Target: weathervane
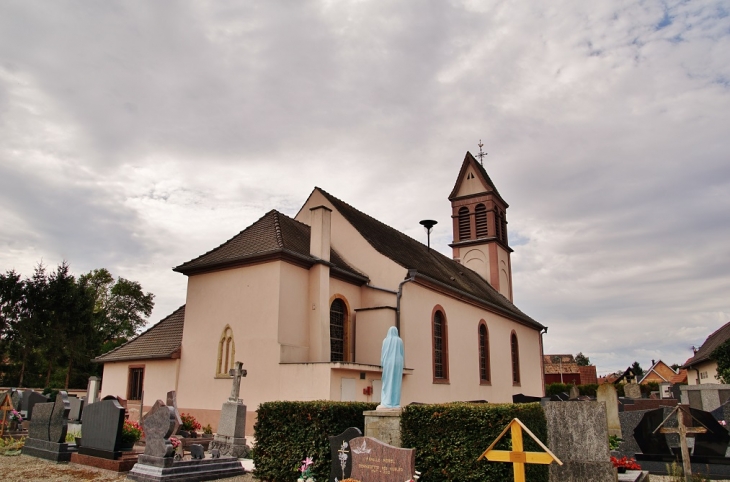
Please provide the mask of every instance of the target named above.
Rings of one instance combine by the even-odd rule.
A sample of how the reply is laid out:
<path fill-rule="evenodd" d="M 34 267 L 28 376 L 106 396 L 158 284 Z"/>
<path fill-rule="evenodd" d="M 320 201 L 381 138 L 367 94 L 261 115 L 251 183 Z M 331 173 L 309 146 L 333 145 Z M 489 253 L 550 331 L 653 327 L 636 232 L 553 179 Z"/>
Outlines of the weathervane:
<path fill-rule="evenodd" d="M 483 167 L 483 158 L 488 155 L 486 154 L 488 153 L 483 152 L 482 147 L 483 149 L 483 145 L 481 138 L 478 145 L 479 149 L 479 153 L 477 155 L 480 161 L 480 163 Z"/>

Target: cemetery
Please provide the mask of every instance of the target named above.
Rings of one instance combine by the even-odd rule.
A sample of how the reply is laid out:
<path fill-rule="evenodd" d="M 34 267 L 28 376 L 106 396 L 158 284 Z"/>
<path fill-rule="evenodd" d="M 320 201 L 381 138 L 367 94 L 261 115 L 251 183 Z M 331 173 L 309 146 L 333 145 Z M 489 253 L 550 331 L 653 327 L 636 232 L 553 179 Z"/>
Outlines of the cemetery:
<path fill-rule="evenodd" d="M 31 391 L 10 390 L 1 397 L 3 437 L 22 441 L 21 455 L 61 463 L 69 463 L 122 474 L 134 481 L 189 481 L 226 479 L 246 474 L 242 460 L 249 460 L 257 480 L 276 482 L 294 481 L 365 482 L 495 481 L 578 482 L 604 481 L 639 482 L 650 480 L 651 474 L 667 474 L 670 465 L 681 466 L 685 474 L 700 474 L 704 477 L 730 478 L 730 435 L 726 427 L 730 413 L 729 386 L 678 387 L 672 392 L 680 397 L 655 408 L 635 410 L 641 395 L 630 378 L 623 388 L 624 397 L 619 397 L 616 386 L 609 383 L 599 386 L 594 397 L 582 395 L 576 386 L 548 398 L 515 394 L 513 403 L 463 402 L 401 405 L 402 348 L 396 331 L 391 330 L 383 345 L 382 364 L 385 368 L 380 403 L 321 401 L 283 401 L 262 403 L 256 411 L 253 451 L 244 431 L 247 411 L 240 394 L 241 381 L 248 373 L 238 361 L 231 370 L 231 393 L 222 406 L 216 435 L 197 434 L 202 427 L 192 416 L 178 412 L 175 392 L 169 392 L 165 401 L 159 400 L 136 421 L 130 419 L 125 400 L 114 396 L 98 397 L 96 380 L 90 380 L 87 396 L 80 399 L 60 390 L 52 400 Z"/>

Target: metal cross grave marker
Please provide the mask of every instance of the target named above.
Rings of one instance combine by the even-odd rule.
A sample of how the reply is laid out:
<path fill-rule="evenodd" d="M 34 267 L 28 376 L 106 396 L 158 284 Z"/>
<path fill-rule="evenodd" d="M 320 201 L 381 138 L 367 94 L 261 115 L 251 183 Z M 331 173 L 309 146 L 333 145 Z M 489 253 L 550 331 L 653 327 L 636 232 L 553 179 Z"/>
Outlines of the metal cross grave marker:
<path fill-rule="evenodd" d="M 10 394 L 6 393 L 3 398 L 2 405 L 0 405 L 0 409 L 3 413 L 2 419 L 2 423 L 0 425 L 0 439 L 4 434 L 5 427 L 7 422 L 8 412 L 12 412 L 14 409 L 11 398 Z"/>
<path fill-rule="evenodd" d="M 704 425 L 701 427 L 689 427 L 685 424 L 694 420 L 702 425 L 702 423 L 691 415 L 688 405 L 680 405 L 676 406 L 664 420 L 657 427 L 653 433 L 659 431 L 662 433 L 677 433 L 680 440 L 683 468 L 686 482 L 690 482 L 692 478 L 691 462 L 687 442 L 687 434 L 707 433 L 707 429 Z M 677 428 L 662 427 L 676 412 L 677 420 Z"/>
<path fill-rule="evenodd" d="M 554 461 L 561 465 L 563 465 L 559 458 L 548 449 L 518 418 L 514 418 L 505 428 L 502 432 L 485 451 L 478 460 L 485 458 L 490 461 L 497 462 L 510 462 L 513 464 L 514 482 L 526 482 L 525 475 L 525 464 L 550 464 Z M 546 452 L 524 452 L 523 439 L 523 431 L 524 431 Z M 492 450 L 495 446 L 511 428 L 512 446 L 512 451 L 496 450 Z"/>

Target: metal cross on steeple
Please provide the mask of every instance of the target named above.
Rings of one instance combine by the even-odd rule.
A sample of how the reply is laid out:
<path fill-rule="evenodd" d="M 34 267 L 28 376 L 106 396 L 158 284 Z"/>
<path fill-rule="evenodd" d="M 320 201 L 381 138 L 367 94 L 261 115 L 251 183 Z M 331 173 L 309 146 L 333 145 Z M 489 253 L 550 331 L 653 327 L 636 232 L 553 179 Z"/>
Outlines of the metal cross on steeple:
<path fill-rule="evenodd" d="M 479 149 L 479 152 L 476 157 L 478 157 L 480 161 L 480 163 L 483 167 L 483 159 L 486 155 L 487 157 L 487 153 L 483 152 L 482 147 L 483 149 L 483 145 L 481 138 L 478 145 Z"/>

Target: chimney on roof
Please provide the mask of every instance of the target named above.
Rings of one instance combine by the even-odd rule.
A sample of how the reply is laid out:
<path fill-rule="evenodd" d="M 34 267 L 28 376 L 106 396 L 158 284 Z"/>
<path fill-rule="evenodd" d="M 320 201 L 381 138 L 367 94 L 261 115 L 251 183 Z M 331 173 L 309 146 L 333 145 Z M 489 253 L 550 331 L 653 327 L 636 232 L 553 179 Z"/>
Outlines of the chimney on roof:
<path fill-rule="evenodd" d="M 331 209 L 322 205 L 310 209 L 311 215 L 310 248 L 310 254 L 314 257 L 330 262 L 331 226 Z"/>
<path fill-rule="evenodd" d="M 652 359 L 651 364 L 653 367 L 655 365 L 655 361 L 656 360 Z"/>

